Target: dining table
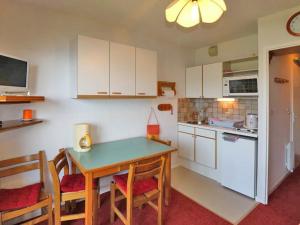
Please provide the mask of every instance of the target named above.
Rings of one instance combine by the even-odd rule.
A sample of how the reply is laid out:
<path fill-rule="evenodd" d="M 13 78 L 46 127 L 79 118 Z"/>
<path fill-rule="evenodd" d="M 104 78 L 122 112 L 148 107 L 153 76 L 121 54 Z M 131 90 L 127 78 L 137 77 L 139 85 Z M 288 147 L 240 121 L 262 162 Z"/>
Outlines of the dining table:
<path fill-rule="evenodd" d="M 85 225 L 92 225 L 93 221 L 93 206 L 95 199 L 93 199 L 93 182 L 95 179 L 115 174 L 119 172 L 128 170 L 130 164 L 135 163 L 145 163 L 160 157 L 165 157 L 166 162 L 164 176 L 165 204 L 169 205 L 170 201 L 171 183 L 171 153 L 177 151 L 177 149 L 171 146 L 148 139 L 145 137 L 135 137 L 126 139 L 107 142 L 92 145 L 91 149 L 87 152 L 78 152 L 71 148 L 66 149 L 74 166 L 76 166 L 85 177 L 85 194 L 86 192 L 85 201 Z"/>

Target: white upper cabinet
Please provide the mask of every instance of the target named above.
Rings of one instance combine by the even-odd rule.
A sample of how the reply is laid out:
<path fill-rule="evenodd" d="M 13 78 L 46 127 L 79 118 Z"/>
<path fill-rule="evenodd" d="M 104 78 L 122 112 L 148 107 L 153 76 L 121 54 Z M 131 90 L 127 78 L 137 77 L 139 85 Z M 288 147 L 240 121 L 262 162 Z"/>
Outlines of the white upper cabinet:
<path fill-rule="evenodd" d="M 136 48 L 136 95 L 139 96 L 156 96 L 157 94 L 157 53 L 154 51 L 138 48 Z"/>
<path fill-rule="evenodd" d="M 72 90 L 74 98 L 85 98 L 99 96 L 99 98 L 109 96 L 120 96 L 123 98 L 127 96 L 132 97 L 136 96 L 138 97 L 157 96 L 157 66 L 158 62 L 157 57 L 157 53 L 154 51 L 121 44 L 79 35 L 77 39 L 74 43 L 73 54 L 72 60 L 74 64 L 72 74 L 74 74 L 71 81 L 73 86 Z"/>
<path fill-rule="evenodd" d="M 192 67 L 186 68 L 186 97 L 189 98 L 200 98 L 203 96 L 202 93 L 202 66 L 195 66 L 197 67 Z"/>
<path fill-rule="evenodd" d="M 135 47 L 130 46 L 111 42 L 110 45 L 110 95 L 117 96 L 115 95 L 134 96 L 135 94 Z"/>
<path fill-rule="evenodd" d="M 109 42 L 107 41 L 91 38 L 83 36 L 78 36 L 77 45 L 77 56 L 76 54 L 77 61 L 77 80 L 75 80 L 76 85 L 75 98 L 79 95 L 109 95 Z"/>
<path fill-rule="evenodd" d="M 215 63 L 213 64 L 203 65 L 203 97 L 206 98 L 222 98 L 223 96 L 222 88 L 223 68 L 223 63 Z"/>

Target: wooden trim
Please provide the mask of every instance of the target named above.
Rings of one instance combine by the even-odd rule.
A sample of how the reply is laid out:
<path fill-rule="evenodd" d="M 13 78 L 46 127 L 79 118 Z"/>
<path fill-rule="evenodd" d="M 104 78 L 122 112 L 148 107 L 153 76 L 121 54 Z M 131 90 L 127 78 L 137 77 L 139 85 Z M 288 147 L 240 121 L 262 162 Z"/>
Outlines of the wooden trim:
<path fill-rule="evenodd" d="M 169 140 L 164 140 L 153 137 L 153 138 L 150 139 L 156 142 L 170 146 L 171 146 L 171 141 Z"/>
<path fill-rule="evenodd" d="M 147 96 L 143 95 L 141 96 L 135 95 L 137 96 L 120 95 L 77 95 L 76 98 L 79 99 L 148 99 L 157 98 L 157 96 Z"/>
<path fill-rule="evenodd" d="M 5 104 L 10 103 L 27 103 L 31 102 L 44 101 L 45 99 L 45 97 L 43 96 L 0 96 L 0 104 L 7 103 Z"/>

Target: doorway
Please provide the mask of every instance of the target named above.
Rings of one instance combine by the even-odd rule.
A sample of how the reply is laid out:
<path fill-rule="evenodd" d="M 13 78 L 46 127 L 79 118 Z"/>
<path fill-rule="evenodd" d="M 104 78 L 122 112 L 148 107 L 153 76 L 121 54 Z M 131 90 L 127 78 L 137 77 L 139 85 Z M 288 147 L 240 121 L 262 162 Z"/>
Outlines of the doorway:
<path fill-rule="evenodd" d="M 300 151 L 300 70 L 300 46 L 275 50 L 269 52 L 269 163 L 268 192 L 269 194 L 274 191 L 290 172 L 293 172 L 299 161 Z"/>

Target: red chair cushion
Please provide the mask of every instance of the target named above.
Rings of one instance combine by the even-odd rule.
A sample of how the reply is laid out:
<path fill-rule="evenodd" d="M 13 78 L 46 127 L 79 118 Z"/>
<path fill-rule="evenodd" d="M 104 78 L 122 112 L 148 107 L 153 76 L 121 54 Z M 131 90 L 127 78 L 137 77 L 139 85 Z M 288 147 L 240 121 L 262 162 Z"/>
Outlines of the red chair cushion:
<path fill-rule="evenodd" d="M 158 183 L 157 179 L 153 178 L 147 178 L 149 179 L 139 180 L 134 182 L 133 187 L 133 195 L 135 196 L 140 195 L 155 189 L 158 188 Z M 121 190 L 122 189 L 126 194 L 127 192 L 127 184 L 128 174 L 123 174 L 121 175 L 117 175 L 113 176 L 113 178 L 115 182 Z"/>
<path fill-rule="evenodd" d="M 41 183 L 38 183 L 14 189 L 0 189 L 0 211 L 3 211 L 14 210 L 31 206 L 37 203 L 38 203 L 40 195 L 41 187 L 42 187 Z"/>
<path fill-rule="evenodd" d="M 85 190 L 85 177 L 81 174 L 74 174 L 70 175 L 64 175 L 62 179 L 60 184 L 61 190 L 61 192 L 75 192 Z M 94 181 L 93 185 L 93 189 L 97 187 L 97 181 Z"/>

